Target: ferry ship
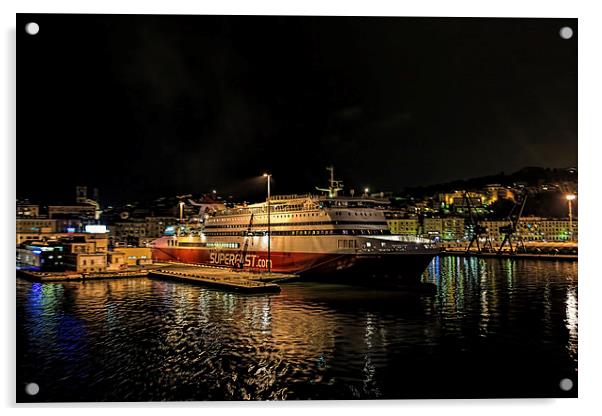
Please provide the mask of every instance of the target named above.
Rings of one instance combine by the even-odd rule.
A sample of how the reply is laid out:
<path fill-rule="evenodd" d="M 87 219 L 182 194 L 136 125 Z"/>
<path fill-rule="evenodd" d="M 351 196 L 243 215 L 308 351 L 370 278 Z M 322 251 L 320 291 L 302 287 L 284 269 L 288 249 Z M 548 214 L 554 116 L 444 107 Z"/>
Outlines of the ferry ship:
<path fill-rule="evenodd" d="M 432 259 L 440 250 L 439 246 L 429 240 L 412 236 L 390 235 L 384 213 L 389 202 L 381 198 L 344 196 L 337 195 L 342 189 L 342 182 L 334 180 L 332 167 L 330 185 L 328 189 L 315 188 L 327 193 L 323 195 L 290 195 L 270 196 L 266 202 L 221 209 L 206 215 L 201 227 L 179 227 L 174 235 L 167 235 L 151 242 L 154 260 L 181 262 L 260 272 L 293 273 L 309 277 L 329 280 L 370 283 L 414 284 L 420 282 L 420 276 Z"/>

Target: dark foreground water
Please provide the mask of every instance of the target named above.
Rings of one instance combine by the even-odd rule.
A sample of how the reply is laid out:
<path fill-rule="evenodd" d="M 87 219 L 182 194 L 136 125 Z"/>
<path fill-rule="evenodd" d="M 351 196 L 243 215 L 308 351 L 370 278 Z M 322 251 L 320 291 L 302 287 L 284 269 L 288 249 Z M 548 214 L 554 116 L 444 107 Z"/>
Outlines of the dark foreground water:
<path fill-rule="evenodd" d="M 437 284 L 437 294 L 430 296 L 369 290 L 355 287 L 301 283 L 283 285 L 280 295 L 243 295 L 210 290 L 193 285 L 142 278 L 137 279 L 43 284 L 17 280 L 17 401 L 100 401 L 286 399 L 460 398 L 478 397 L 576 397 L 577 385 L 577 262 L 485 260 L 435 257 L 423 279 Z M 24 386 L 33 381 L 41 387 L 37 396 L 26 396 Z M 560 379 L 571 378 L 575 385 L 568 394 L 559 388 Z"/>

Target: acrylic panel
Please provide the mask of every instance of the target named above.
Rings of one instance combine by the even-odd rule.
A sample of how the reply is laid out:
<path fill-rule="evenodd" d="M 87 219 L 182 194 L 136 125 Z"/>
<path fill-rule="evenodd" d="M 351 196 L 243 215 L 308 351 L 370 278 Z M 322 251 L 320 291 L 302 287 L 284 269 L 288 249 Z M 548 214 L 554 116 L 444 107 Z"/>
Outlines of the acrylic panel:
<path fill-rule="evenodd" d="M 18 14 L 17 18 L 18 100 L 16 239 L 16 389 L 18 402 L 208 401 L 577 397 L 578 317 L 577 19 L 398 17 Z"/>

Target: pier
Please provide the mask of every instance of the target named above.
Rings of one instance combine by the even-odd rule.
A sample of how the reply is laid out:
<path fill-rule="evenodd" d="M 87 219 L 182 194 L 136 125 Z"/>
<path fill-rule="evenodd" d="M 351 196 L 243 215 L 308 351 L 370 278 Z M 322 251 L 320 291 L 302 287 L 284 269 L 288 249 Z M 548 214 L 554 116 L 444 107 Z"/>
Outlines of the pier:
<path fill-rule="evenodd" d="M 565 260 L 574 261 L 578 260 L 578 242 L 551 242 L 533 241 L 531 242 L 515 242 L 515 246 L 512 252 L 508 247 L 500 251 L 500 245 L 483 246 L 479 249 L 475 244 L 468 250 L 469 245 L 465 242 L 447 242 L 442 244 L 443 251 L 441 255 L 468 257 L 518 259 L 549 260 Z"/>
<path fill-rule="evenodd" d="M 514 253 L 512 254 L 508 252 L 499 253 L 495 252 L 479 252 L 476 250 L 472 250 L 468 252 L 465 250 L 449 250 L 441 251 L 441 255 L 446 256 L 471 257 L 507 259 L 528 259 L 533 260 L 574 261 L 578 260 L 578 255 L 574 254 L 548 254 L 526 253 Z"/>
<path fill-rule="evenodd" d="M 125 278 L 144 277 L 148 275 L 148 270 L 140 270 L 109 272 L 84 273 L 74 272 L 43 272 L 27 270 L 17 270 L 17 274 L 27 279 L 42 282 L 58 282 L 65 281 L 88 280 L 114 279 Z"/>
<path fill-rule="evenodd" d="M 125 271 L 89 273 L 68 272 L 45 272 L 26 270 L 17 270 L 18 275 L 27 279 L 39 282 L 53 282 L 135 278 L 140 277 L 150 277 L 190 282 L 209 287 L 245 293 L 271 293 L 280 291 L 280 286 L 276 283 L 285 281 L 297 279 L 299 275 L 278 273 L 261 273 L 207 266 L 176 264 L 167 265 L 163 264 L 159 267 Z"/>
<path fill-rule="evenodd" d="M 190 282 L 200 284 L 205 286 L 246 293 L 267 293 L 280 292 L 280 286 L 273 282 L 297 278 L 297 275 L 290 274 L 270 273 L 269 274 L 230 270 L 222 268 L 197 266 L 181 266 L 174 266 L 157 270 L 153 270 L 149 272 L 149 276 Z"/>

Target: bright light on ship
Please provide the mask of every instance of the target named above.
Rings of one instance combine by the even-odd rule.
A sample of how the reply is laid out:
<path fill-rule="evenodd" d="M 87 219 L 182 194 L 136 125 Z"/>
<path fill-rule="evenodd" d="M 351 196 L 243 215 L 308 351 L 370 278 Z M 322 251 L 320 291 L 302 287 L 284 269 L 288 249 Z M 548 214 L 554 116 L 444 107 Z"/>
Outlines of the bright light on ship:
<path fill-rule="evenodd" d="M 88 233 L 108 233 L 106 225 L 96 225 L 90 224 L 85 226 L 85 232 Z"/>

